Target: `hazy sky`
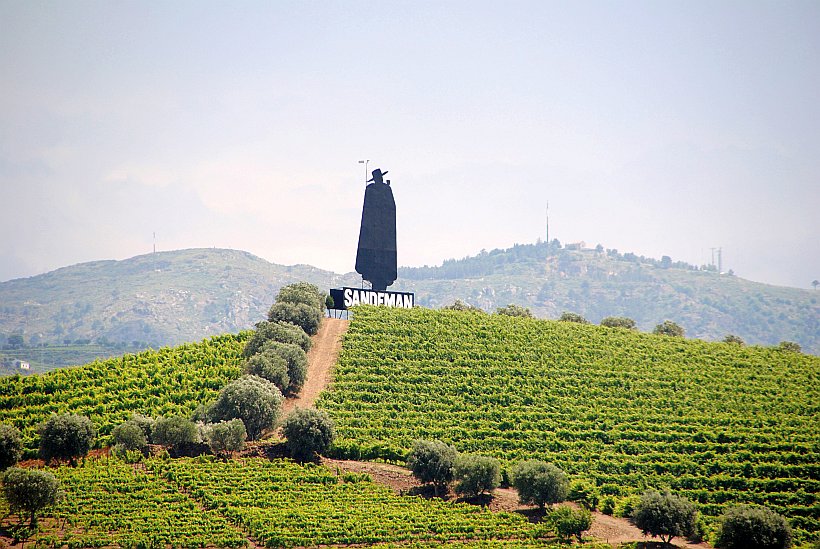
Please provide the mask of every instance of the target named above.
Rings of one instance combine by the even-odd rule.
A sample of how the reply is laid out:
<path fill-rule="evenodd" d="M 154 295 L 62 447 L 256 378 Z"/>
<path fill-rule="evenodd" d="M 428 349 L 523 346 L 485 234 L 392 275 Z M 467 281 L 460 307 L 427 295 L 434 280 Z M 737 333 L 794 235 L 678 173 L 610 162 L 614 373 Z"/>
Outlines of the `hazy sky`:
<path fill-rule="evenodd" d="M 0 280 L 21 277 L 88 260 L 124 258 L 151 251 L 153 231 L 159 250 L 215 246 L 247 250 L 275 263 L 306 263 L 340 272 L 353 271 L 364 186 L 364 160 L 389 172 L 397 204 L 399 264 L 416 266 L 544 238 L 546 201 L 550 204 L 550 237 L 700 264 L 711 259 L 710 247 L 724 247 L 724 267 L 752 280 L 808 288 L 820 271 L 820 1 L 787 1 L 427 2 L 161 2 L 0 1 Z"/>

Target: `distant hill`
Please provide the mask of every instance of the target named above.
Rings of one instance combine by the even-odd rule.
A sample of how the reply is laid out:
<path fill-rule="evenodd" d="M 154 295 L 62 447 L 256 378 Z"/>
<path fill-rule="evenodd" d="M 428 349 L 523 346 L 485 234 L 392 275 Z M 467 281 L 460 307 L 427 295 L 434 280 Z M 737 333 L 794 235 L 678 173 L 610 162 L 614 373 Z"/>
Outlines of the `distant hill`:
<path fill-rule="evenodd" d="M 362 279 L 354 273 L 341 275 L 306 265 L 285 266 L 274 264 L 243 251 L 219 249 L 191 249 L 144 255 L 121 261 L 99 261 L 62 268 L 46 274 L 0 283 L 0 374 L 18 372 L 20 359 L 31 363 L 30 373 L 140 349 L 200 340 L 208 336 L 239 331 L 264 318 L 280 286 L 304 279 L 323 288 L 360 285 Z M 557 318 L 564 311 L 576 311 L 594 323 L 612 315 L 632 317 L 645 332 L 667 318 L 684 326 L 688 337 L 717 340 L 732 332 L 750 343 L 770 345 L 785 340 L 798 342 L 805 352 L 820 354 L 820 292 L 765 285 L 680 264 L 606 251 L 559 248 L 556 242 L 520 245 L 504 250 L 495 250 L 459 260 L 448 260 L 438 267 L 400 268 L 395 290 L 416 291 L 419 305 L 436 308 L 460 299 L 490 311 L 510 303 L 528 306 L 538 317 Z"/>
<path fill-rule="evenodd" d="M 403 268 L 399 270 L 399 282 L 404 290 L 417 292 L 417 304 L 435 309 L 459 299 L 489 311 L 513 303 L 529 307 L 537 317 L 557 318 L 565 311 L 576 312 L 595 324 L 607 316 L 626 316 L 635 320 L 640 330 L 649 331 L 666 319 L 673 320 L 685 328 L 687 337 L 719 341 L 729 334 L 738 335 L 750 344 L 774 345 L 784 340 L 800 343 L 804 352 L 820 355 L 820 291 L 781 287 L 753 282 L 728 274 L 718 274 L 715 270 L 699 268 L 667 258 L 660 260 L 604 249 L 567 249 L 555 242 L 519 245 L 503 250 L 495 250 L 459 260 L 450 260 L 437 267 Z"/>

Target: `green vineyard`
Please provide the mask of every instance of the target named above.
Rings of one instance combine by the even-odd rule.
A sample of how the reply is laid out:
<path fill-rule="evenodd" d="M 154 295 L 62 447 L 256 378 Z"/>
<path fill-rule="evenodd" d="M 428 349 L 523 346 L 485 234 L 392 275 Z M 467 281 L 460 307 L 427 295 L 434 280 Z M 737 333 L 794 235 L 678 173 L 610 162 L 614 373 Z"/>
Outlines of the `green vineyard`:
<path fill-rule="evenodd" d="M 27 457 L 35 457 L 38 445 L 36 426 L 56 413 L 73 413 L 89 416 L 101 436 L 97 444 L 104 444 L 114 427 L 136 413 L 153 416 L 174 415 L 189 415 L 200 404 L 214 400 L 220 388 L 240 375 L 243 348 L 247 333 L 214 337 L 199 343 L 126 355 L 77 367 L 57 370 L 38 376 L 14 376 L 0 378 L 0 422 L 17 427 L 22 433 Z"/>
<path fill-rule="evenodd" d="M 648 487 L 667 487 L 694 500 L 705 515 L 718 516 L 729 503 L 762 503 L 789 517 L 798 536 L 808 540 L 820 534 L 820 358 L 772 349 L 682 339 L 586 325 L 450 311 L 382 309 L 359 307 L 345 339 L 331 389 L 318 403 L 334 417 L 340 437 L 335 449 L 337 457 L 401 460 L 415 439 L 441 439 L 455 445 L 459 451 L 495 456 L 506 462 L 532 458 L 548 459 L 574 476 L 593 480 L 603 493 L 621 497 L 639 493 Z"/>

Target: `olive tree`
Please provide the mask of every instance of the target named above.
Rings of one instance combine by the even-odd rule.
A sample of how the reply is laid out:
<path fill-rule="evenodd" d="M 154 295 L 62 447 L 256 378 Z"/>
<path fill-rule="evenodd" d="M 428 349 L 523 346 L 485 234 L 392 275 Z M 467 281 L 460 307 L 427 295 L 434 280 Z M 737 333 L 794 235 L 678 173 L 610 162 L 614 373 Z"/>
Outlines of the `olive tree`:
<path fill-rule="evenodd" d="M 728 343 L 735 344 L 742 346 L 746 344 L 745 343 L 744 340 L 740 337 L 736 335 L 732 334 L 728 334 L 723 340 L 724 343 Z"/>
<path fill-rule="evenodd" d="M 40 458 L 49 463 L 54 459 L 67 459 L 73 467 L 76 463 L 76 458 L 84 456 L 88 453 L 96 436 L 96 432 L 90 419 L 84 416 L 72 414 L 64 414 L 62 415 L 53 415 L 45 422 L 41 424 L 38 429 L 40 436 L 39 454 Z"/>
<path fill-rule="evenodd" d="M 636 329 L 636 324 L 634 320 L 630 318 L 626 317 L 609 316 L 601 320 L 600 325 L 607 327 L 615 328 Z"/>
<path fill-rule="evenodd" d="M 310 305 L 303 303 L 294 303 L 283 301 L 273 305 L 269 311 L 268 316 L 269 322 L 288 322 L 294 324 L 304 330 L 307 335 L 315 335 L 318 331 L 323 315 L 323 309 L 318 309 Z"/>
<path fill-rule="evenodd" d="M 276 298 L 277 303 L 287 302 L 288 303 L 303 303 L 321 311 L 324 309 L 325 301 L 325 297 L 316 285 L 305 282 L 299 282 L 283 286 L 280 290 Z"/>
<path fill-rule="evenodd" d="M 521 503 L 538 505 L 542 509 L 548 504 L 554 504 L 565 500 L 568 493 L 568 479 L 564 471 L 552 464 L 536 460 L 531 460 L 518 463 L 513 469 L 511 483 L 519 491 L 519 499 Z"/>
<path fill-rule="evenodd" d="M 279 417 L 283 398 L 279 389 L 269 381 L 253 375 L 245 375 L 221 388 L 216 402 L 208 409 L 208 416 L 211 422 L 227 421 L 233 419 L 240 419 L 244 423 L 249 440 L 257 440 L 266 429 L 274 427 Z"/>
<path fill-rule="evenodd" d="M 283 393 L 290 394 L 298 393 L 303 385 L 306 378 L 308 365 L 307 354 L 298 346 L 293 344 L 270 341 L 261 348 L 260 354 L 267 355 L 269 354 L 281 357 L 285 362 L 287 370 L 288 384 L 282 389 Z"/>
<path fill-rule="evenodd" d="M 681 326 L 674 322 L 666 319 L 663 323 L 656 325 L 653 331 L 653 334 L 670 336 L 677 337 L 684 337 L 685 333 L 684 329 Z"/>
<path fill-rule="evenodd" d="M 179 449 L 187 445 L 195 444 L 201 442 L 199 436 L 199 431 L 196 424 L 188 418 L 181 416 L 173 416 L 165 418 L 159 418 L 155 421 L 152 434 L 153 441 L 157 444 L 174 448 Z"/>
<path fill-rule="evenodd" d="M 530 318 L 534 317 L 530 309 L 519 305 L 514 304 L 510 304 L 505 307 L 501 307 L 496 309 L 496 314 L 517 317 Z"/>
<path fill-rule="evenodd" d="M 792 546 L 792 538 L 791 529 L 784 517 L 765 507 L 736 506 L 727 510 L 720 520 L 715 541 L 715 546 L 721 549 L 786 549 Z"/>
<path fill-rule="evenodd" d="M 457 482 L 455 489 L 455 493 L 469 497 L 478 496 L 486 492 L 491 492 L 499 486 L 501 478 L 500 471 L 500 464 L 498 460 L 490 457 L 463 454 L 458 456 L 455 464 L 454 477 Z"/>
<path fill-rule="evenodd" d="M 244 447 L 247 438 L 247 434 L 244 423 L 239 419 L 233 419 L 233 420 L 221 422 L 207 426 L 205 433 L 207 442 L 210 449 L 217 457 L 227 458 L 233 452 L 241 451 Z"/>
<path fill-rule="evenodd" d="M 287 417 L 283 425 L 283 433 L 286 438 L 286 447 L 293 458 L 300 461 L 309 461 L 326 452 L 335 438 L 335 429 L 333 421 L 324 411 L 320 411 L 313 408 L 298 408 Z"/>
<path fill-rule="evenodd" d="M 642 496 L 634 511 L 632 518 L 634 523 L 645 535 L 649 533 L 654 537 L 659 537 L 665 544 L 670 544 L 672 539 L 677 536 L 689 536 L 694 532 L 697 515 L 697 510 L 694 504 L 685 498 L 671 494 L 668 490 L 662 493 L 652 490 L 648 490 Z"/>
<path fill-rule="evenodd" d="M 589 321 L 587 320 L 581 315 L 577 313 L 569 312 L 563 312 L 558 321 L 567 322 L 571 322 L 585 324 L 589 324 Z"/>
<path fill-rule="evenodd" d="M 416 440 L 407 460 L 407 466 L 412 472 L 414 476 L 424 483 L 432 483 L 434 490 L 434 494 L 438 495 L 440 488 L 445 487 L 454 479 L 455 465 L 458 454 L 455 448 L 439 440 L 428 441 L 422 440 Z"/>
<path fill-rule="evenodd" d="M 0 424 L 0 470 L 4 470 L 16 464 L 22 456 L 22 445 L 21 436 L 19 430 L 12 426 L 4 424 Z"/>
<path fill-rule="evenodd" d="M 282 355 L 273 351 L 266 351 L 254 355 L 247 359 L 243 367 L 243 372 L 247 374 L 254 375 L 269 381 L 284 393 L 290 387 L 290 378 L 288 374 L 288 363 Z"/>
<path fill-rule="evenodd" d="M 148 439 L 144 431 L 139 423 L 133 419 L 125 422 L 114 428 L 112 432 L 112 442 L 115 448 L 130 451 L 138 451 L 146 455 L 148 448 Z"/>
<path fill-rule="evenodd" d="M 242 353 L 246 358 L 250 357 L 259 352 L 264 345 L 270 341 L 276 341 L 284 343 L 290 343 L 298 345 L 306 352 L 310 349 L 311 341 L 305 331 L 298 326 L 289 322 L 274 322 L 262 321 L 256 324 L 256 328 L 246 343 Z"/>
<path fill-rule="evenodd" d="M 30 528 L 37 528 L 37 515 L 40 511 L 57 503 L 61 496 L 59 482 L 53 474 L 47 471 L 12 467 L 7 470 L 3 476 L 3 493 L 11 511 L 18 513 L 26 513 L 30 518 Z"/>

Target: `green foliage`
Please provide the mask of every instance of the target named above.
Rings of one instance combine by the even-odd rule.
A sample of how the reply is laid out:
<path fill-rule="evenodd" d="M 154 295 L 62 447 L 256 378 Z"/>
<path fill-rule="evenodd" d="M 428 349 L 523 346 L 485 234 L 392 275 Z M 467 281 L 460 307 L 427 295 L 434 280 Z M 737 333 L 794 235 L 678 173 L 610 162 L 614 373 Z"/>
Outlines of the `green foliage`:
<path fill-rule="evenodd" d="M 600 509 L 601 513 L 606 515 L 613 516 L 615 511 L 615 506 L 616 502 L 615 498 L 611 495 L 607 495 L 601 498 Z"/>
<path fill-rule="evenodd" d="M 265 355 L 273 355 L 281 357 L 286 363 L 287 371 L 287 375 L 289 382 L 286 386 L 283 392 L 287 394 L 293 394 L 298 393 L 304 383 L 307 373 L 308 361 L 306 353 L 297 345 L 273 341 L 269 341 L 260 349 L 260 354 Z"/>
<path fill-rule="evenodd" d="M 591 528 L 593 521 L 591 511 L 586 508 L 575 510 L 567 506 L 559 506 L 549 513 L 547 520 L 557 535 L 564 541 L 570 541 L 573 535 L 580 544 L 582 540 L 583 533 Z"/>
<path fill-rule="evenodd" d="M 790 341 L 781 341 L 776 348 L 781 351 L 785 352 L 796 353 L 801 353 L 802 350 L 800 345 L 794 342 Z"/>
<path fill-rule="evenodd" d="M 240 451 L 244 448 L 247 435 L 244 423 L 239 419 L 234 419 L 229 421 L 221 422 L 207 426 L 206 432 L 206 437 L 207 443 L 210 449 L 216 456 L 224 458 L 229 457 L 231 453 Z"/>
<path fill-rule="evenodd" d="M 722 549 L 786 549 L 792 546 L 792 538 L 791 529 L 784 517 L 767 508 L 744 506 L 731 507 L 721 518 L 715 541 L 715 546 Z"/>
<path fill-rule="evenodd" d="M 516 317 L 527 318 L 532 318 L 533 314 L 529 308 L 514 304 L 510 304 L 505 307 L 501 307 L 496 310 L 496 314 Z"/>
<path fill-rule="evenodd" d="M 677 337 L 684 337 L 685 333 L 684 329 L 681 326 L 674 322 L 666 319 L 663 323 L 659 324 L 654 328 L 653 333 L 657 335 L 663 335 Z"/>
<path fill-rule="evenodd" d="M 169 447 L 180 447 L 201 442 L 199 436 L 199 432 L 196 424 L 188 418 L 180 416 L 173 416 L 165 418 L 159 418 L 155 421 L 152 433 L 152 440 L 157 444 Z"/>
<path fill-rule="evenodd" d="M 100 432 L 100 444 L 105 444 L 114 427 L 129 419 L 134 413 L 149 416 L 190 415 L 198 405 L 215 399 L 220 388 L 241 374 L 241 353 L 247 333 L 212 338 L 199 343 L 133 354 L 39 375 L 0 378 L 0 422 L 15 425 L 22 433 L 25 458 L 36 457 L 38 447 L 37 426 L 51 415 L 72 412 L 89 417 Z"/>
<path fill-rule="evenodd" d="M 598 490 L 592 483 L 582 479 L 577 479 L 570 482 L 569 486 L 567 499 L 577 503 L 588 509 L 593 511 L 597 508 L 600 497 Z"/>
<path fill-rule="evenodd" d="M 245 345 L 243 352 L 244 357 L 250 357 L 258 353 L 267 342 L 272 341 L 295 344 L 299 346 L 306 352 L 310 349 L 311 341 L 305 331 L 298 326 L 289 322 L 274 322 L 262 321 L 257 323 L 255 329 Z"/>
<path fill-rule="evenodd" d="M 40 458 L 49 463 L 54 459 L 68 459 L 73 466 L 77 457 L 85 456 L 91 448 L 96 434 L 93 424 L 89 418 L 74 414 L 65 414 L 61 415 L 53 415 L 38 428 L 40 436 L 39 454 Z"/>
<path fill-rule="evenodd" d="M 303 303 L 278 302 L 271 307 L 268 316 L 268 320 L 273 323 L 280 322 L 291 323 L 299 327 L 309 335 L 315 335 L 318 331 L 323 315 L 323 309 L 317 309 L 310 305 Z"/>
<path fill-rule="evenodd" d="M 20 459 L 22 455 L 22 443 L 19 430 L 10 425 L 0 424 L 0 471 L 4 470 L 16 464 Z"/>
<path fill-rule="evenodd" d="M 484 313 L 484 310 L 479 307 L 471 305 L 457 298 L 452 304 L 442 307 L 442 310 L 446 310 L 465 311 L 473 312 Z"/>
<path fill-rule="evenodd" d="M 267 380 L 274 384 L 283 393 L 288 390 L 290 383 L 290 378 L 288 374 L 288 362 L 281 354 L 269 349 L 268 351 L 258 353 L 250 357 L 245 363 L 243 369 L 243 373 L 257 376 Z"/>
<path fill-rule="evenodd" d="M 538 505 L 542 510 L 546 504 L 552 504 L 564 501 L 568 493 L 568 478 L 562 470 L 552 464 L 536 460 L 529 460 L 516 464 L 512 471 L 511 483 L 519 492 L 520 503 Z"/>
<path fill-rule="evenodd" d="M 209 410 L 209 417 L 212 422 L 226 421 L 237 418 L 243 421 L 249 440 L 257 440 L 266 429 L 270 429 L 274 427 L 279 417 L 283 398 L 278 388 L 270 382 L 256 376 L 245 375 L 225 386 L 220 392 L 217 400 Z"/>
<path fill-rule="evenodd" d="M 60 499 L 60 486 L 58 481 L 52 473 L 45 471 L 12 467 L 7 470 L 3 476 L 3 492 L 12 512 L 26 513 L 30 518 L 30 528 L 37 528 L 37 513 L 53 505 Z"/>
<path fill-rule="evenodd" d="M 455 493 L 468 497 L 474 497 L 493 490 L 499 486 L 501 480 L 500 463 L 497 459 L 484 456 L 465 454 L 461 454 L 456 459 L 454 471 L 454 478 L 457 482 L 455 489 Z"/>
<path fill-rule="evenodd" d="M 440 488 L 444 487 L 453 480 L 456 461 L 458 454 L 455 448 L 439 440 L 428 441 L 424 440 L 416 440 L 406 462 L 407 467 L 411 470 L 414 476 L 424 483 L 432 483 L 436 494 Z"/>
<path fill-rule="evenodd" d="M 697 513 L 695 505 L 686 498 L 671 494 L 668 490 L 662 493 L 653 490 L 649 490 L 642 495 L 633 515 L 633 520 L 637 528 L 641 529 L 643 533 L 659 537 L 665 543 L 670 543 L 674 537 L 691 535 L 694 531 Z"/>
<path fill-rule="evenodd" d="M 621 518 L 631 518 L 640 502 L 641 498 L 639 495 L 631 495 L 620 499 L 615 503 L 614 510 L 614 516 Z"/>
<path fill-rule="evenodd" d="M 743 339 L 738 336 L 732 334 L 728 334 L 722 341 L 726 343 L 736 344 L 741 346 L 745 345 L 745 343 Z"/>
<path fill-rule="evenodd" d="M 141 424 L 133 419 L 125 422 L 116 427 L 112 433 L 112 443 L 123 450 L 132 451 L 137 451 L 147 455 L 148 441 Z"/>
<path fill-rule="evenodd" d="M 620 502 L 648 486 L 664 486 L 699 503 L 700 512 L 715 519 L 732 503 L 766 504 L 790 519 L 798 541 L 820 532 L 819 497 L 813 472 L 820 461 L 820 432 L 816 427 L 816 403 L 820 401 L 820 358 L 755 346 L 744 347 L 561 322 L 523 319 L 514 323 L 496 315 L 474 315 L 422 309 L 402 310 L 359 306 L 346 334 L 331 389 L 322 395 L 317 406 L 333 416 L 339 437 L 331 451 L 334 458 L 401 460 L 416 439 L 441 437 L 459 448 L 500 459 L 505 467 L 524 459 L 541 459 L 555 464 L 573 477 L 583 477 Z"/>
<path fill-rule="evenodd" d="M 567 322 L 571 322 L 583 324 L 589 324 L 589 321 L 587 320 L 581 315 L 577 313 L 569 312 L 563 312 L 558 321 Z"/>
<path fill-rule="evenodd" d="M 626 317 L 609 316 L 602 319 L 600 323 L 601 326 L 612 328 L 621 328 L 633 330 L 636 329 L 636 324 L 634 320 Z"/>
<path fill-rule="evenodd" d="M 275 302 L 282 303 L 305 304 L 322 312 L 325 305 L 325 297 L 316 285 L 305 282 L 299 282 L 283 286 L 280 290 Z"/>
<path fill-rule="evenodd" d="M 296 408 L 286 419 L 283 424 L 283 433 L 286 438 L 286 447 L 293 458 L 300 461 L 309 461 L 314 459 L 319 455 L 325 454 L 335 438 L 335 430 L 333 422 L 326 412 L 320 411 L 313 408 Z"/>

